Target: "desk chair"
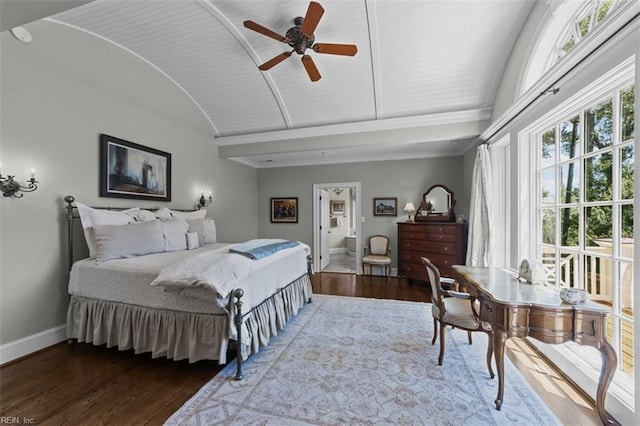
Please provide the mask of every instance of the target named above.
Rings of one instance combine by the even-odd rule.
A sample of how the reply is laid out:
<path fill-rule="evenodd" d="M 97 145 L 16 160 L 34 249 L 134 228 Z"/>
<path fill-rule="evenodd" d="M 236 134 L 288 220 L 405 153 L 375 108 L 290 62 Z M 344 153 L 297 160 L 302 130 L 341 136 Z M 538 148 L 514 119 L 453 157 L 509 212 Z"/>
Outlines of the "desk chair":
<path fill-rule="evenodd" d="M 442 365 L 444 356 L 445 344 L 445 331 L 447 325 L 468 331 L 470 345 L 471 343 L 471 332 L 482 332 L 488 334 L 487 365 L 491 378 L 495 377 L 491 364 L 493 354 L 493 330 L 489 324 L 478 319 L 477 310 L 478 302 L 473 299 L 470 294 L 456 291 L 443 289 L 439 270 L 426 258 L 422 257 L 421 261 L 426 267 L 432 291 L 432 314 L 434 321 L 434 336 L 432 341 L 434 345 L 438 335 L 438 326 L 439 324 L 440 347 L 438 364 Z"/>

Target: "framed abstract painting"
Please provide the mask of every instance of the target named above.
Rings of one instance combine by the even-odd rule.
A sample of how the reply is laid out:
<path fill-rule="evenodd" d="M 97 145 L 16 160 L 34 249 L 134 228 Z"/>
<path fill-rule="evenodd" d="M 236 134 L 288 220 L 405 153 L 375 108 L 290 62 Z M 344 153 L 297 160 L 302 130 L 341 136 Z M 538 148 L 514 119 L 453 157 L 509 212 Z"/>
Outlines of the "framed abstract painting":
<path fill-rule="evenodd" d="M 105 197 L 142 199 L 160 201 L 171 201 L 171 154 L 111 136 L 104 134 L 100 134 L 100 196 Z"/>

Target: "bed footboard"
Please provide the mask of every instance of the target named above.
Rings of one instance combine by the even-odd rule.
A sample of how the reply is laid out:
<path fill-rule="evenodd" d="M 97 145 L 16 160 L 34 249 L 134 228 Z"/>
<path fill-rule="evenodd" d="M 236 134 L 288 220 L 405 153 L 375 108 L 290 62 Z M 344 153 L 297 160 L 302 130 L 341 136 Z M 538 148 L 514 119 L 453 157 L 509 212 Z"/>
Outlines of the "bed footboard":
<path fill-rule="evenodd" d="M 243 303 L 241 299 L 245 293 L 241 288 L 235 289 L 232 294 L 234 298 L 234 323 L 236 330 L 235 346 L 237 351 L 236 358 L 236 380 L 242 380 L 244 376 L 242 369 L 243 359 L 258 352 L 260 348 L 268 345 L 270 338 L 276 335 L 277 331 L 283 328 L 288 321 L 307 303 L 311 303 L 312 297 L 311 277 L 306 273 L 300 277 L 278 290 L 268 298 L 246 312 L 242 312 Z M 245 335 L 241 334 L 244 327 Z M 247 353 L 243 352 L 246 347 Z"/>
<path fill-rule="evenodd" d="M 241 299 L 245 292 L 241 289 L 237 289 L 232 293 L 236 300 L 235 303 L 236 310 L 234 318 L 234 322 L 236 327 L 237 339 L 236 371 L 235 380 L 243 380 L 242 365 L 243 361 L 241 352 L 242 344 L 242 332 L 241 332 L 243 320 L 242 309 L 243 302 Z"/>

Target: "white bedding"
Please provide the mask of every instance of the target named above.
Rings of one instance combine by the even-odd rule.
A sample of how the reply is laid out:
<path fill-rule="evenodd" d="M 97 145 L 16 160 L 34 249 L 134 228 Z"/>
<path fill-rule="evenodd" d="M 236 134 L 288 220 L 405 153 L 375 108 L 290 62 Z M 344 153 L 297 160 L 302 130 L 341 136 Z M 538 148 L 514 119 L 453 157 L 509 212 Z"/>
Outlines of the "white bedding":
<path fill-rule="evenodd" d="M 258 260 L 250 260 L 240 255 L 227 253 L 233 244 L 218 244 L 207 245 L 195 250 L 157 253 L 133 258 L 113 260 L 97 264 L 94 259 L 86 259 L 73 264 L 69 285 L 69 294 L 77 296 L 155 308 L 188 312 L 221 314 L 228 313 L 227 308 L 231 291 L 236 288 L 242 288 L 245 292 L 243 310 L 245 312 L 273 294 L 277 289 L 295 280 L 307 272 L 306 259 L 309 247 L 303 244 L 284 250 L 266 258 Z M 184 284 L 173 289 L 150 285 L 162 270 L 170 265 L 176 265 L 188 258 L 194 259 L 199 257 L 207 259 L 228 258 L 234 266 L 233 270 L 242 272 L 235 277 L 228 276 L 226 280 L 219 281 L 217 290 L 210 287 Z"/>

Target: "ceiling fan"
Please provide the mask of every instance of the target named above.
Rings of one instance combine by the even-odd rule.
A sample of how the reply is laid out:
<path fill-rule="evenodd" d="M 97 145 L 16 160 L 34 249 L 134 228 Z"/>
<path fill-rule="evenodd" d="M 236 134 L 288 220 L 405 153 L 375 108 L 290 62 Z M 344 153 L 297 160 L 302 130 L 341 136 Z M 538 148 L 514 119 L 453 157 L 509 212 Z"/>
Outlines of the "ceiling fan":
<path fill-rule="evenodd" d="M 277 33 L 251 20 L 246 20 L 243 24 L 247 28 L 279 41 L 287 44 L 293 48 L 291 51 L 282 53 L 259 66 L 259 70 L 266 71 L 288 58 L 295 52 L 302 55 L 302 63 L 310 78 L 314 82 L 319 80 L 321 76 L 311 56 L 307 55 L 305 52 L 307 48 L 311 48 L 316 53 L 353 56 L 357 53 L 357 46 L 350 44 L 314 43 L 315 39 L 314 32 L 324 12 L 323 8 L 319 3 L 311 1 L 309 5 L 305 16 L 294 18 L 294 26 L 289 29 L 284 36 Z"/>

